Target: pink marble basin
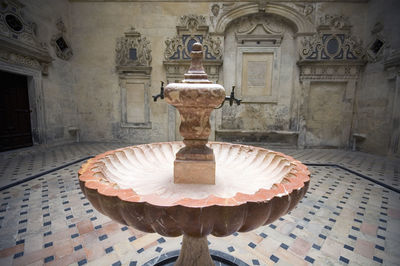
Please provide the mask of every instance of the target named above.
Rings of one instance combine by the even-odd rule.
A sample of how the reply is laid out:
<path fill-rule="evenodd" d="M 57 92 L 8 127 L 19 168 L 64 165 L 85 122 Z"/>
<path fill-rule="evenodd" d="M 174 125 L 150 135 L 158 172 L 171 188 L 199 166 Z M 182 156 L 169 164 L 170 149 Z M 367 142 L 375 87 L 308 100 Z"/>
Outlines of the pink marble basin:
<path fill-rule="evenodd" d="M 293 209 L 306 192 L 309 184 L 309 172 L 306 166 L 289 156 L 262 148 L 235 144 L 214 142 L 208 144 L 214 151 L 216 162 L 216 185 L 188 184 L 173 184 L 173 162 L 177 151 L 184 146 L 182 142 L 167 142 L 134 146 L 110 151 L 99 155 L 85 163 L 78 172 L 81 189 L 92 204 L 98 211 L 123 224 L 129 225 L 146 232 L 156 232 L 165 236 L 178 236 L 183 234 L 195 237 L 202 237 L 211 234 L 215 236 L 227 236 L 237 231 L 244 232 L 272 222 Z"/>

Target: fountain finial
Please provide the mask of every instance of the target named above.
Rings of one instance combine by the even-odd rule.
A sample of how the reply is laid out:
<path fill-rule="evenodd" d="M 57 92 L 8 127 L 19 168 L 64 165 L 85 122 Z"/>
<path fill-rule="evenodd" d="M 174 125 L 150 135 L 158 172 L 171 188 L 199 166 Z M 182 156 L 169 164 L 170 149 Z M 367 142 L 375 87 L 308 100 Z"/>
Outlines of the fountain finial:
<path fill-rule="evenodd" d="M 202 64 L 203 54 L 203 48 L 201 43 L 194 43 L 192 47 L 191 56 L 192 60 L 188 72 L 184 75 L 185 79 L 180 83 L 174 83 L 168 84 L 165 88 L 165 100 L 170 104 L 177 108 L 181 117 L 180 134 L 184 137 L 184 141 L 185 146 L 177 152 L 174 164 L 174 183 L 203 184 L 215 184 L 215 157 L 212 149 L 206 146 L 211 130 L 209 119 L 212 111 L 224 101 L 225 97 L 225 90 L 220 84 L 213 84 L 209 81 Z"/>
<path fill-rule="evenodd" d="M 212 83 L 212 82 L 208 80 L 208 76 L 204 70 L 202 62 L 203 56 L 203 47 L 201 43 L 197 42 L 192 45 L 192 50 L 190 54 L 191 58 L 191 64 L 188 71 L 184 76 L 186 78 L 181 82 L 186 83 Z"/>

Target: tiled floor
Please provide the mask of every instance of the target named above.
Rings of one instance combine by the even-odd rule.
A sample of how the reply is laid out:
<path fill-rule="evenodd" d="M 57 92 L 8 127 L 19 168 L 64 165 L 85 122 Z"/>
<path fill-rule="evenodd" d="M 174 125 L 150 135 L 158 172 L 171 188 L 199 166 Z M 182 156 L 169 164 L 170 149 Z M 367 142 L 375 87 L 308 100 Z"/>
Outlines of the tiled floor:
<path fill-rule="evenodd" d="M 400 165 L 400 160 L 385 158 L 357 152 L 333 150 L 280 150 L 306 163 L 336 164 L 387 184 L 388 189 L 348 171 L 332 166 L 309 166 L 312 175 L 310 188 L 306 196 L 292 212 L 271 224 L 247 233 L 237 233 L 225 238 L 209 237 L 210 249 L 220 251 L 236 257 L 249 265 L 267 265 L 271 264 L 292 265 L 304 265 L 308 264 L 321 265 L 400 265 L 400 201 L 398 169 Z M 28 149 L 0 154 L 0 265 L 84 265 L 142 265 L 163 254 L 179 249 L 181 239 L 162 237 L 156 234 L 147 234 L 116 223 L 96 211 L 81 193 L 76 174 L 82 162 L 75 163 L 65 167 L 63 165 L 106 150 L 116 148 L 125 144 L 104 144 L 86 143 L 54 147 L 48 150 Z M 60 169 L 23 183 L 4 189 L 6 185 L 61 166 Z"/>

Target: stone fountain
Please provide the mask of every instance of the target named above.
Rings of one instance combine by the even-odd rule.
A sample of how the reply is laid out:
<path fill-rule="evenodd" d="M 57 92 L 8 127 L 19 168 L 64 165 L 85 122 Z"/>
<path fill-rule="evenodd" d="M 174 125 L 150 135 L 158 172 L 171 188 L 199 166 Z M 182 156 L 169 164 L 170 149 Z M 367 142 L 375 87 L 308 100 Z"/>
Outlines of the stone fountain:
<path fill-rule="evenodd" d="M 307 191 L 309 183 L 309 172 L 306 166 L 287 155 L 261 148 L 230 143 L 208 142 L 210 131 L 209 117 L 214 108 L 222 104 L 225 98 L 225 91 L 223 87 L 209 81 L 202 65 L 203 52 L 201 43 L 194 43 L 191 54 L 192 63 L 182 83 L 172 83 L 165 87 L 165 100 L 177 108 L 181 116 L 180 134 L 184 137 L 183 142 L 154 143 L 123 148 L 101 154 L 85 163 L 78 172 L 81 188 L 88 199 L 96 209 L 119 223 L 131 226 L 142 231 L 172 237 L 183 235 L 182 247 L 176 265 L 215 265 L 209 253 L 207 237 L 210 234 L 219 237 L 227 236 L 235 232 L 246 232 L 270 223 L 292 210 Z"/>

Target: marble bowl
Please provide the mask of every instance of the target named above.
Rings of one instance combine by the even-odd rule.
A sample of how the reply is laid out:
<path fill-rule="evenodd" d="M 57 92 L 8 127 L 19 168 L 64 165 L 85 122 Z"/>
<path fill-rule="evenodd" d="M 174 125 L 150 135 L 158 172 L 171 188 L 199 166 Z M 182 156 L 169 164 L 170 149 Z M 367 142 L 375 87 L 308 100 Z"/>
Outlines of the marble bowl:
<path fill-rule="evenodd" d="M 219 237 L 226 236 L 238 231 L 245 232 L 270 223 L 292 210 L 307 191 L 309 184 L 309 172 L 306 166 L 289 156 L 262 148 L 236 144 L 213 142 L 208 144 L 214 151 L 216 162 L 216 185 L 173 184 L 173 162 L 177 151 L 184 146 L 182 142 L 167 142 L 165 143 L 155 143 L 128 147 L 106 152 L 91 159 L 81 167 L 78 173 L 81 188 L 87 198 L 98 211 L 114 220 L 142 231 L 151 233 L 155 232 L 164 236 L 175 237 L 183 234 L 194 237 L 203 237 L 211 234 Z"/>

